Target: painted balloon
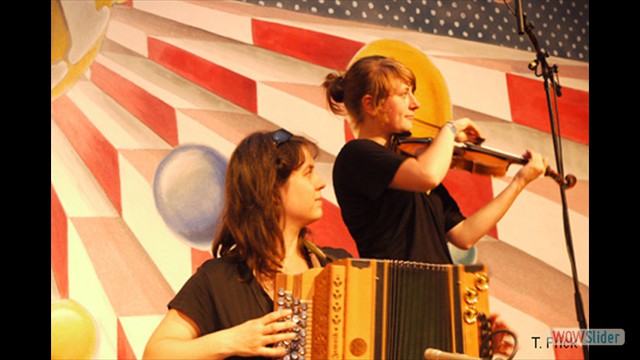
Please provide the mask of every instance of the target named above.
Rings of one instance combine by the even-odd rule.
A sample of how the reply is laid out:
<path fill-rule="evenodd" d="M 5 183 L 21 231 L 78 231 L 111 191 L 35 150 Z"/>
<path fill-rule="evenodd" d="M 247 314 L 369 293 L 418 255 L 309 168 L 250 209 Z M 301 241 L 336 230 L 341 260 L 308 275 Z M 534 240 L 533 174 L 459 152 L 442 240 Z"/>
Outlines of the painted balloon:
<path fill-rule="evenodd" d="M 154 196 L 156 207 L 167 226 L 182 240 L 192 247 L 201 250 L 209 250 L 218 225 L 224 202 L 224 185 L 226 173 L 227 160 L 215 150 L 209 147 L 201 145 L 181 145 L 173 150 L 165 157 L 156 170 L 154 181 Z"/>
<path fill-rule="evenodd" d="M 100 49 L 105 36 L 113 5 L 126 0 L 91 0 L 81 1 L 59 0 L 51 0 L 51 100 L 53 101 L 72 87 L 89 68 Z"/>
<path fill-rule="evenodd" d="M 475 264 L 478 259 L 478 250 L 476 245 L 467 250 L 460 249 L 448 243 L 449 250 L 454 264 L 469 265 Z"/>
<path fill-rule="evenodd" d="M 71 299 L 63 299 L 51 303 L 51 359 L 92 359 L 95 354 L 97 337 L 96 334 L 96 326 L 93 318 L 86 308 L 77 302 Z"/>

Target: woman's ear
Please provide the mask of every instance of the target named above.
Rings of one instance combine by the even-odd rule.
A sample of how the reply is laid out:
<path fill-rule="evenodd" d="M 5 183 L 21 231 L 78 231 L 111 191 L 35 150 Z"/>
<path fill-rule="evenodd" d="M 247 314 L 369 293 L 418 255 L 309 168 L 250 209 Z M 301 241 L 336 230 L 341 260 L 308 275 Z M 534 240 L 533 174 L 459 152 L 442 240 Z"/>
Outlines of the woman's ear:
<path fill-rule="evenodd" d="M 376 112 L 376 107 L 373 96 L 372 96 L 368 94 L 364 96 L 363 97 L 361 101 L 362 105 L 362 109 L 368 114 L 372 116 L 375 116 L 377 111 Z"/>

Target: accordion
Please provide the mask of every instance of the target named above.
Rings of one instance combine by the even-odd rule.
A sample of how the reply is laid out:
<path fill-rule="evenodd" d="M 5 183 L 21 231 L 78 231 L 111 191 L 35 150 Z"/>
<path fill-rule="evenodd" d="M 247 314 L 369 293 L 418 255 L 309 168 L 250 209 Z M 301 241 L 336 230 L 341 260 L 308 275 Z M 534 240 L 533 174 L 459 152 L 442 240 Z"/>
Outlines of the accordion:
<path fill-rule="evenodd" d="M 294 330 L 297 334 L 295 339 L 277 345 L 287 347 L 288 354 L 285 359 L 297 360 L 332 359 L 423 359 L 426 348 L 432 348 L 474 356 L 489 356 L 481 347 L 482 340 L 490 333 L 490 324 L 487 320 L 489 312 L 488 276 L 485 265 L 449 265 L 390 260 L 355 259 L 350 258 L 329 263 L 325 268 L 314 268 L 296 275 L 279 274 L 276 278 L 274 301 L 275 310 L 289 308 L 293 309 L 292 319 L 297 325 Z"/>

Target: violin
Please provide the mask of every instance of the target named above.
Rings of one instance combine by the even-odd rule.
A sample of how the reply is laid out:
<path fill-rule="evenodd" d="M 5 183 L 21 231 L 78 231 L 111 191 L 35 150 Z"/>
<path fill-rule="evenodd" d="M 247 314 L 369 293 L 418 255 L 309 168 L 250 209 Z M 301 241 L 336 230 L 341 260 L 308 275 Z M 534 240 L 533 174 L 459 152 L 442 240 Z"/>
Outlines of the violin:
<path fill-rule="evenodd" d="M 460 143 L 455 142 L 452 161 L 450 168 L 463 170 L 482 175 L 501 177 L 505 175 L 508 169 L 511 164 L 524 165 L 528 163 L 528 159 L 516 156 L 497 150 L 486 147 L 480 145 L 485 139 L 480 139 L 477 144 L 466 142 Z M 392 137 L 390 144 L 392 150 L 409 156 L 416 157 L 426 150 L 431 144 L 434 139 L 430 137 L 420 138 L 413 138 L 408 136 L 411 134 L 400 134 Z M 568 174 L 564 178 L 556 171 L 551 166 L 547 166 L 544 176 L 548 176 L 567 189 L 575 186 L 577 179 L 574 175 Z"/>

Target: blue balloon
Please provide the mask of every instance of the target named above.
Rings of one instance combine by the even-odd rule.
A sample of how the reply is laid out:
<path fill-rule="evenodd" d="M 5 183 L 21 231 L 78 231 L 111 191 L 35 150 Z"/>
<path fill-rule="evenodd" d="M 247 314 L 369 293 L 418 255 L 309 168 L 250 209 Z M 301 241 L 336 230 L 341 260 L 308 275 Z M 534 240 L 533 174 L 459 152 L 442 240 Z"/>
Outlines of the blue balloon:
<path fill-rule="evenodd" d="M 201 250 L 209 250 L 218 226 L 224 202 L 224 184 L 226 175 L 227 159 L 211 148 L 203 145 L 181 145 L 170 152 L 162 161 L 157 168 L 154 179 L 154 197 L 156 207 L 167 226 L 191 247 Z"/>
<path fill-rule="evenodd" d="M 468 250 L 464 250 L 456 247 L 452 244 L 448 243 L 449 250 L 454 264 L 471 265 L 476 263 L 478 259 L 478 251 L 476 245 L 475 245 Z"/>

